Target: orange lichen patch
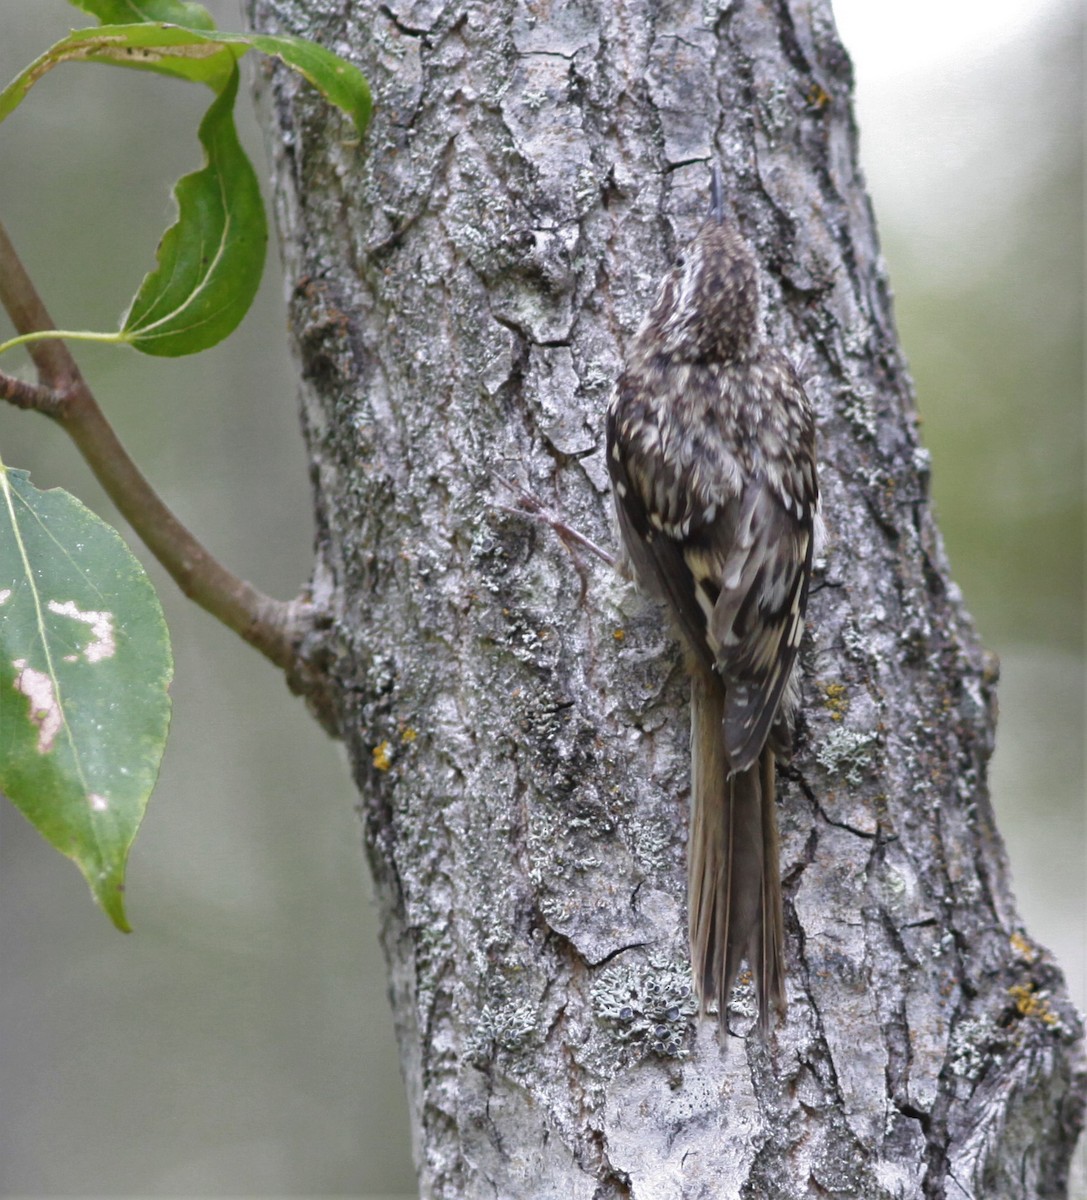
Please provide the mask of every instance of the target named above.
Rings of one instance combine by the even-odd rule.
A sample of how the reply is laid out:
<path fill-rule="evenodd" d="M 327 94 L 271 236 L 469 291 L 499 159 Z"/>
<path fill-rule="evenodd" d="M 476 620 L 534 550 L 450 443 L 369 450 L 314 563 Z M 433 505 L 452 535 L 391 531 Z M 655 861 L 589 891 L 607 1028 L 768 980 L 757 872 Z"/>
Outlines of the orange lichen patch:
<path fill-rule="evenodd" d="M 1028 939 L 1020 932 L 1016 931 L 1010 936 L 1010 944 L 1013 951 L 1022 959 L 1029 964 L 1034 962 L 1037 958 L 1037 954 L 1035 949 Z"/>
<path fill-rule="evenodd" d="M 846 686 L 840 683 L 824 684 L 825 706 L 831 714 L 832 720 L 841 721 L 847 712 L 849 705 Z"/>
<path fill-rule="evenodd" d="M 1059 1017 L 1052 1010 L 1044 993 L 1036 993 L 1032 983 L 1013 985 L 1008 991 L 1015 1003 L 1017 1011 L 1024 1017 L 1035 1017 L 1051 1027 L 1059 1022 Z"/>
<path fill-rule="evenodd" d="M 818 110 L 825 108 L 830 102 L 831 98 L 828 92 L 817 82 L 813 82 L 808 90 L 807 97 L 807 101 L 809 105 Z"/>

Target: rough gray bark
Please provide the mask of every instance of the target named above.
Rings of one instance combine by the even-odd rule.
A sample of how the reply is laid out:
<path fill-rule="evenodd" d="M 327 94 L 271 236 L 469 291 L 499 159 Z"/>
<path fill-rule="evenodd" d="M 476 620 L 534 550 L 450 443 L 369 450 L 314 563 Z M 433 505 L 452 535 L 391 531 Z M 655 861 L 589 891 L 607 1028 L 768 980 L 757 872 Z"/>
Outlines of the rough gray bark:
<path fill-rule="evenodd" d="M 1079 1023 L 1054 962 L 1020 928 L 985 784 L 994 726 L 995 665 L 983 655 L 952 583 L 927 501 L 927 467 L 856 154 L 849 65 L 825 0 L 718 3 L 582 0 L 520 5 L 510 0 L 250 0 L 257 27 L 312 35 L 362 65 L 378 104 L 364 154 L 305 87 L 274 71 L 266 90 L 319 526 L 315 593 L 331 614 L 323 655 L 355 773 L 380 906 L 423 1195 L 430 1197 L 1059 1197 L 1086 1089 Z M 732 202 L 761 262 L 768 332 L 802 363 L 820 420 L 822 489 L 830 542 L 813 590 L 803 662 L 805 710 L 797 757 L 780 782 L 790 1015 L 767 1049 L 745 1037 L 747 991 L 737 997 L 728 1053 L 693 1015 L 685 949 L 684 855 L 688 782 L 687 705 L 678 655 L 655 609 L 600 563 L 570 554 L 548 529 L 504 511 L 509 477 L 597 541 L 614 546 L 602 453 L 602 412 L 625 345 L 674 254 L 702 220 L 711 159 L 722 161 Z"/>

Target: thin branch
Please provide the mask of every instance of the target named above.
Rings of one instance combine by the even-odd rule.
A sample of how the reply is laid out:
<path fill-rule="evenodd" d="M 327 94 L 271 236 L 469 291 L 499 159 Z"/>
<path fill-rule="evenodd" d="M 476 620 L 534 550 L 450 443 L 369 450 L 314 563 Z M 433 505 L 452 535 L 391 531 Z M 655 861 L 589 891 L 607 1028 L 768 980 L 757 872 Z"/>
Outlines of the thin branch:
<path fill-rule="evenodd" d="M 38 370 L 38 386 L 0 374 L 0 397 L 18 406 L 47 414 L 64 428 L 119 511 L 178 584 L 182 592 L 238 634 L 291 676 L 297 670 L 298 643 L 315 622 L 312 606 L 301 598 L 288 602 L 274 600 L 231 573 L 215 559 L 166 506 L 130 458 L 95 399 L 65 343 L 57 338 L 27 343 L 26 348 Z M 0 223 L 0 300 L 19 335 L 55 328 L 52 319 Z"/>
<path fill-rule="evenodd" d="M 46 415 L 54 416 L 61 406 L 64 399 L 51 389 L 38 384 L 29 383 L 0 371 L 0 398 L 5 399 L 16 407 L 40 412 Z"/>
<path fill-rule="evenodd" d="M 515 506 L 501 504 L 495 505 L 502 511 L 536 520 L 552 529 L 569 550 L 574 544 L 587 550 L 609 567 L 622 571 L 622 566 L 617 558 L 562 519 L 554 514 L 533 494 L 514 482 L 501 476 L 495 476 L 496 480 L 515 495 L 519 503 Z"/>

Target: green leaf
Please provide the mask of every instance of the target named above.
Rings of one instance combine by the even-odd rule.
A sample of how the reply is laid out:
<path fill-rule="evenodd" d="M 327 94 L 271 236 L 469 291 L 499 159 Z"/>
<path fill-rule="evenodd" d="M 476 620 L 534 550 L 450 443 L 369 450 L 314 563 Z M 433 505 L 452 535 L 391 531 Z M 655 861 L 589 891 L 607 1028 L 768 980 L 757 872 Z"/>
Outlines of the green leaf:
<path fill-rule="evenodd" d="M 68 0 L 72 5 L 98 18 L 101 24 L 127 24 L 141 22 L 168 22 L 194 29 L 214 31 L 215 23 L 208 11 L 202 5 L 184 0 Z"/>
<path fill-rule="evenodd" d="M 238 140 L 232 113 L 238 82 L 236 67 L 229 83 L 208 109 L 198 134 L 205 150 L 206 166 L 180 179 L 174 190 L 179 212 L 177 222 L 165 233 L 158 247 L 156 268 L 146 276 L 121 325 L 122 338 L 141 352 L 164 357 L 198 352 L 219 342 L 234 330 L 247 311 L 259 285 L 267 241 L 266 221 L 257 177 Z"/>
<path fill-rule="evenodd" d="M 0 94 L 0 120 L 5 119 L 23 100 L 33 85 L 55 66 L 65 62 L 97 62 L 151 71 L 210 85 L 217 93 L 225 85 L 238 58 L 247 51 L 245 46 L 228 47 L 212 35 L 172 25 L 142 23 L 116 26 L 105 26 L 74 30 L 28 65 Z"/>
<path fill-rule="evenodd" d="M 351 118 L 360 139 L 364 136 L 372 109 L 371 95 L 365 76 L 353 65 L 316 43 L 300 38 L 287 35 L 241 35 L 218 33 L 218 37 L 228 44 L 243 36 L 253 47 L 271 56 L 277 57 L 286 65 L 295 70 L 320 91 L 327 101 L 339 108 Z"/>
<path fill-rule="evenodd" d="M 296 37 L 200 30 L 172 24 L 142 22 L 75 30 L 36 59 L 0 93 L 0 121 L 19 105 L 36 81 L 62 61 L 93 61 L 159 72 L 208 85 L 218 92 L 228 85 L 235 62 L 252 46 L 276 57 L 301 74 L 350 117 L 360 137 L 364 134 L 372 107 L 368 84 L 359 69 L 324 48 Z M 148 7 L 151 0 L 143 0 L 141 7 Z"/>
<path fill-rule="evenodd" d="M 216 38 L 224 44 L 242 44 L 279 58 L 322 92 L 326 98 L 352 118 L 360 137 L 364 134 L 371 108 L 370 94 L 364 77 L 354 67 L 314 42 L 287 35 L 240 34 L 218 33 Z M 68 0 L 72 4 L 98 18 L 101 24 L 125 25 L 140 22 L 163 22 L 211 33 L 215 31 L 214 20 L 203 6 L 183 0 Z"/>
<path fill-rule="evenodd" d="M 209 84 L 218 94 L 199 128 L 207 165 L 180 180 L 174 191 L 180 215 L 159 244 L 156 268 L 145 278 L 116 335 L 80 333 L 85 340 L 124 341 L 144 353 L 173 357 L 206 349 L 229 335 L 245 316 L 260 282 L 267 239 L 267 226 L 256 176 L 238 141 L 231 113 L 238 89 L 237 61 L 251 46 L 276 57 L 301 74 L 350 117 L 360 137 L 364 134 L 371 111 L 371 97 L 365 78 L 356 68 L 316 44 L 294 37 L 204 31 L 146 20 L 141 22 L 74 31 L 27 67 L 0 95 L 0 122 L 20 104 L 36 81 L 62 61 L 96 61 L 151 70 Z M 71 0 L 86 11 L 103 16 L 142 15 L 166 11 L 176 15 L 193 7 L 176 0 Z M 28 334 L 5 342 L 0 350 L 31 340 Z"/>
<path fill-rule="evenodd" d="M 117 533 L 65 491 L 34 489 L 26 473 L 0 466 L 0 788 L 53 846 L 76 862 L 100 905 L 119 929 L 128 930 L 123 901 L 125 862 L 156 779 L 168 729 L 170 705 L 167 689 L 173 672 L 169 638 L 158 599 L 144 571 Z"/>

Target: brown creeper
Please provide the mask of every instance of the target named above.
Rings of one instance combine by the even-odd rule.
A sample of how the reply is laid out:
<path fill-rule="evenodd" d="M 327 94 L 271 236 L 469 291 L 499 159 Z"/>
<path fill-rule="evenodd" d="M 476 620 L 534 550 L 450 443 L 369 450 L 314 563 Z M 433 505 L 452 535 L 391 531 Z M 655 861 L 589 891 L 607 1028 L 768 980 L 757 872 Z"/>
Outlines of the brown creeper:
<path fill-rule="evenodd" d="M 646 589 L 663 599 L 686 647 L 691 680 L 691 819 L 688 849 L 689 940 L 695 982 L 703 1011 L 716 998 L 722 1031 L 726 1028 L 728 998 L 744 957 L 753 971 L 763 1033 L 769 1028 L 771 1007 L 785 1011 L 783 924 L 775 804 L 775 755 L 788 752 L 797 698 L 793 669 L 804 625 L 818 501 L 813 414 L 790 361 L 760 340 L 757 269 L 751 251 L 724 215 L 720 175 L 713 171 L 711 215 L 664 281 L 627 354 L 607 415 L 607 459 L 622 538 L 637 578 Z"/>

